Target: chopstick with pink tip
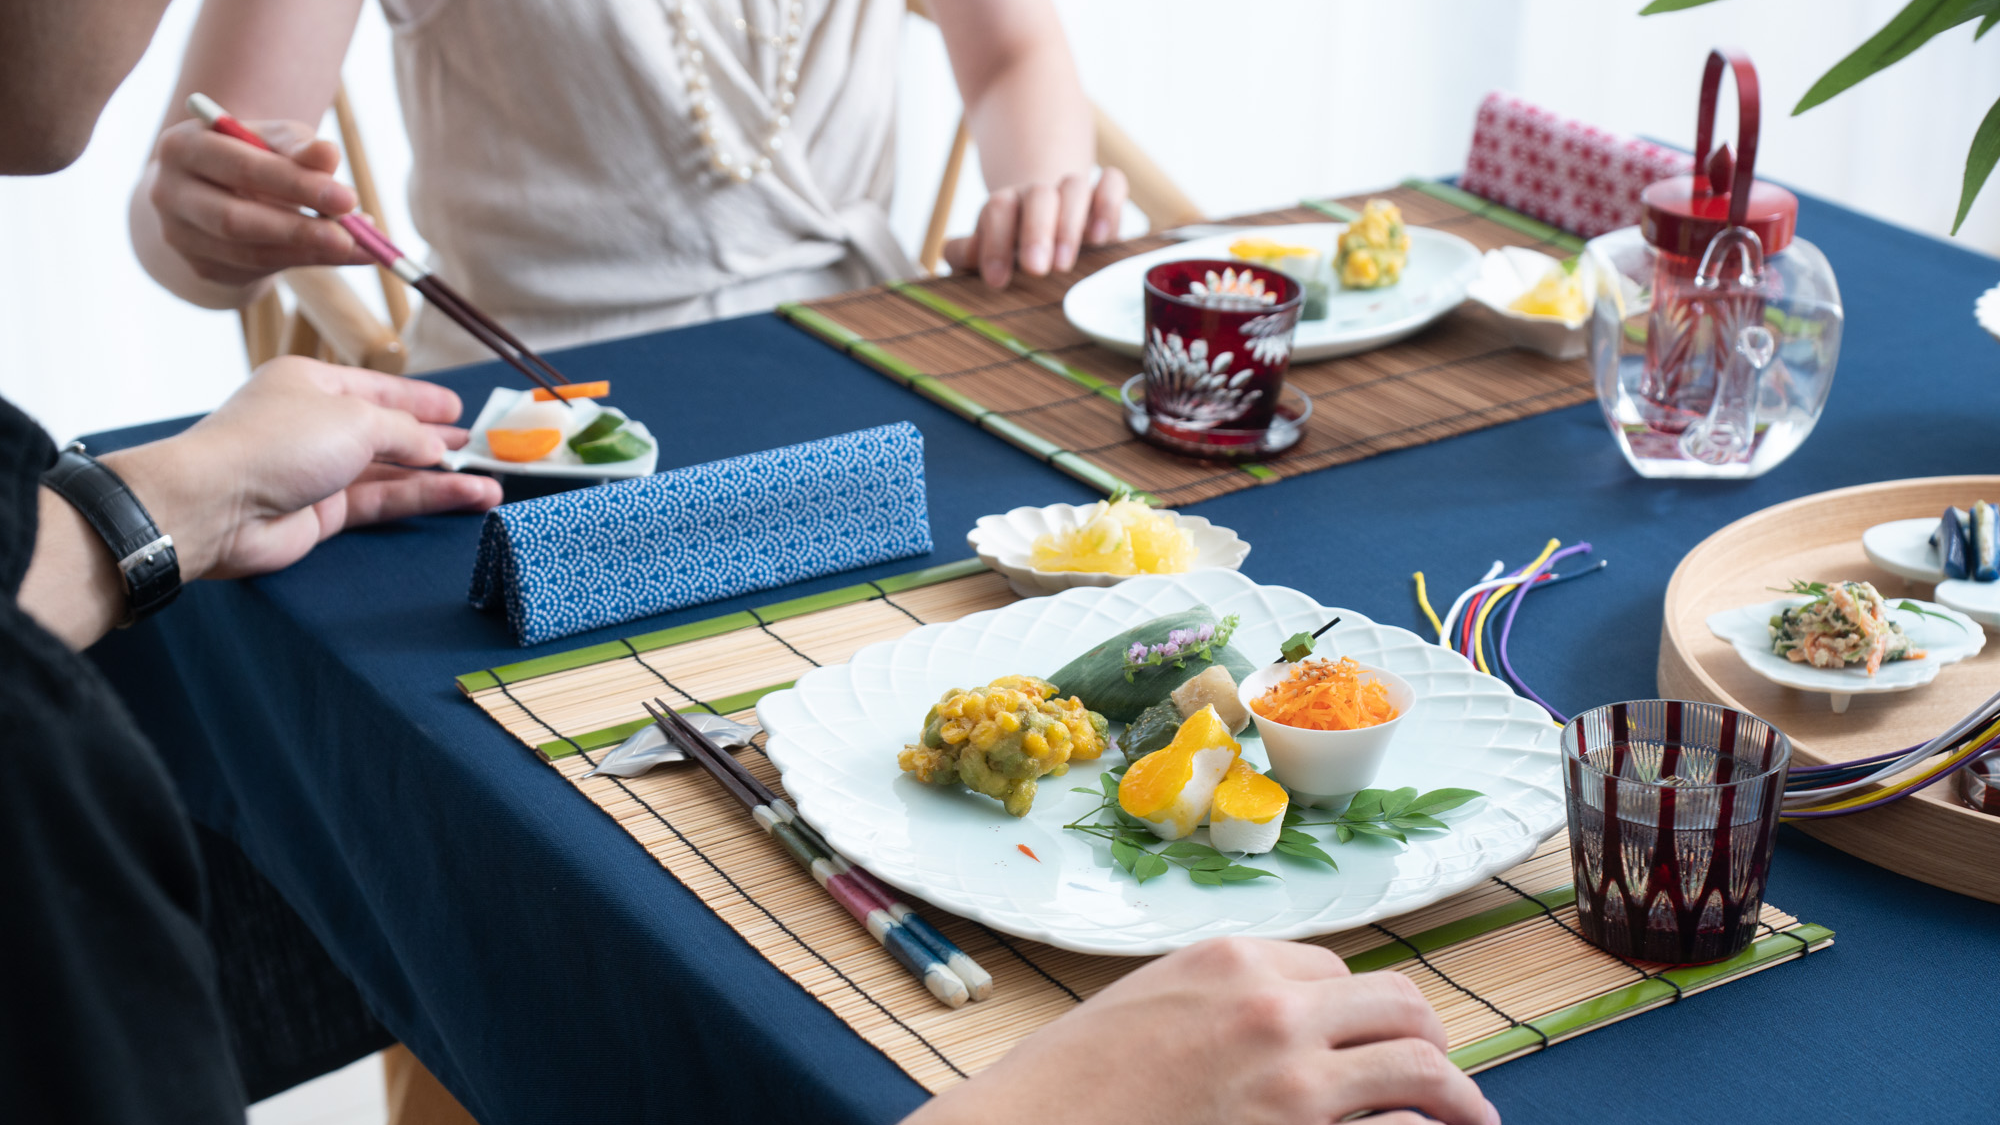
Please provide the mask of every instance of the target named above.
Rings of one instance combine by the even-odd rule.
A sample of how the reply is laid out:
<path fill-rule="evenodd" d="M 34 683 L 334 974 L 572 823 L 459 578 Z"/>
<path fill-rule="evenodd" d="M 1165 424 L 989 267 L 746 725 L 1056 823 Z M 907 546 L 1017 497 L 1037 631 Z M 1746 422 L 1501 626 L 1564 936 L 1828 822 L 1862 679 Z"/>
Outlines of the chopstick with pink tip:
<path fill-rule="evenodd" d="M 403 253 L 358 211 L 338 216 L 326 216 L 343 227 L 367 253 L 465 329 L 497 355 L 566 406 L 574 406 L 556 384 L 569 384 L 570 380 L 493 319 L 484 314 L 429 269 Z M 196 91 L 187 98 L 187 109 L 215 131 L 269 152 L 273 150 L 262 138 L 226 112 L 214 99 Z"/>
<path fill-rule="evenodd" d="M 982 1001 L 992 993 L 992 976 L 867 871 L 846 860 L 797 815 L 789 803 L 776 796 L 731 755 L 719 748 L 662 699 L 645 707 L 666 734 L 752 812 L 753 819 L 789 853 L 900 962 L 914 972 L 940 1000 L 956 1008 L 968 998 Z"/>

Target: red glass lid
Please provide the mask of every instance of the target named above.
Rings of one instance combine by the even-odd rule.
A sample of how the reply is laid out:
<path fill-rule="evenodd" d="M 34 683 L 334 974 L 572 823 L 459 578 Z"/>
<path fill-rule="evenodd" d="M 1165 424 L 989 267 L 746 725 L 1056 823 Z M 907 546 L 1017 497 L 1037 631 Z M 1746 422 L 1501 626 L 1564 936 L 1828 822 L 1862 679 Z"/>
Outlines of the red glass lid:
<path fill-rule="evenodd" d="M 1701 256 L 1714 236 L 1730 226 L 1744 226 L 1756 234 L 1766 255 L 1780 252 L 1795 236 L 1798 199 L 1781 186 L 1753 179 L 1760 117 L 1757 75 L 1748 58 L 1736 50 L 1711 51 L 1704 73 L 1698 119 L 1694 173 L 1658 181 L 1642 191 L 1642 234 L 1650 244 L 1676 255 Z M 1733 158 L 1727 144 L 1711 150 L 1716 103 L 1725 62 L 1735 75 L 1739 107 L 1737 138 L 1740 153 Z"/>

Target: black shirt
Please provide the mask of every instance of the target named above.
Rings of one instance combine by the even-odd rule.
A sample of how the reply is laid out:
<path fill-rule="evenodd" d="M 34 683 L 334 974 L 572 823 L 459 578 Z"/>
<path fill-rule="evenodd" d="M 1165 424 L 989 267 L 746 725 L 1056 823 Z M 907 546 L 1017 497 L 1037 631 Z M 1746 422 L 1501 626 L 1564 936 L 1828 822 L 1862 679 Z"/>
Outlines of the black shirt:
<path fill-rule="evenodd" d="M 244 1119 L 242 1091 L 230 1056 L 212 954 L 203 934 L 203 878 L 191 827 L 164 766 L 95 668 L 34 622 L 16 603 L 36 536 L 39 475 L 55 458 L 50 438 L 18 409 L 0 399 L 0 1121 L 11 1123 L 212 1123 Z"/>

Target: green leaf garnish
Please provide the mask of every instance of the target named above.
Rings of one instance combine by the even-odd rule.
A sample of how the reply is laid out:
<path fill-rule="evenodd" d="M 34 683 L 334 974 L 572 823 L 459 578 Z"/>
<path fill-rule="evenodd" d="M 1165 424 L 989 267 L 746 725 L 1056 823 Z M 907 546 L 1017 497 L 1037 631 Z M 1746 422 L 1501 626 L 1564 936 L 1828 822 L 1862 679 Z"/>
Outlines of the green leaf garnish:
<path fill-rule="evenodd" d="M 1945 614 L 1925 609 L 1917 603 L 1908 599 L 1905 599 L 1896 604 L 1896 608 L 1924 616 L 1935 617 L 1953 624 L 1964 632 L 1965 628 L 1963 623 Z"/>

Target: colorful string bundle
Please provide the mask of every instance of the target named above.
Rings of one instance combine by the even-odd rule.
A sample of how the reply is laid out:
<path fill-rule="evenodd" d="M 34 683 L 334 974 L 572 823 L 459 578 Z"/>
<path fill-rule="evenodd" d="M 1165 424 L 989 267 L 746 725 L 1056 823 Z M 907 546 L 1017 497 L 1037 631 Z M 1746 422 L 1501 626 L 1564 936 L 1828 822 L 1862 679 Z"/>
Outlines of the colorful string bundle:
<path fill-rule="evenodd" d="M 1525 696 L 1544 708 L 1560 724 L 1568 719 L 1530 688 L 1513 668 L 1508 648 L 1512 627 L 1527 593 L 1594 572 L 1607 565 L 1606 559 L 1569 573 L 1555 573 L 1554 566 L 1563 560 L 1593 550 L 1587 541 L 1564 547 L 1553 538 L 1532 562 L 1508 574 L 1504 563 L 1496 560 L 1482 579 L 1459 594 L 1442 620 L 1428 601 L 1424 572 L 1413 574 L 1418 604 L 1438 633 L 1438 644 L 1467 656 L 1481 671 L 1494 675 L 1494 669 Z M 1494 632 L 1486 628 L 1490 618 L 1498 625 Z"/>
<path fill-rule="evenodd" d="M 1793 766 L 1788 775 L 1783 815 L 1786 820 L 1819 819 L 1849 815 L 1875 808 L 1926 788 L 2000 748 L 2000 693 L 1995 694 L 1941 735 L 1921 745 L 1853 761 L 1819 766 Z M 1920 765 L 1925 766 L 1915 774 L 1892 783 L 1888 780 Z"/>

